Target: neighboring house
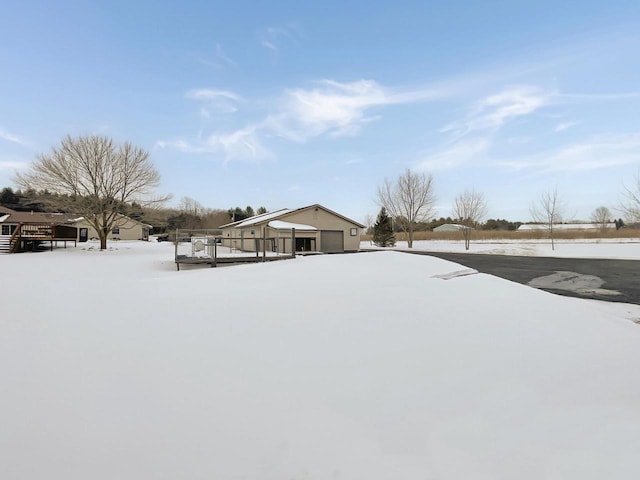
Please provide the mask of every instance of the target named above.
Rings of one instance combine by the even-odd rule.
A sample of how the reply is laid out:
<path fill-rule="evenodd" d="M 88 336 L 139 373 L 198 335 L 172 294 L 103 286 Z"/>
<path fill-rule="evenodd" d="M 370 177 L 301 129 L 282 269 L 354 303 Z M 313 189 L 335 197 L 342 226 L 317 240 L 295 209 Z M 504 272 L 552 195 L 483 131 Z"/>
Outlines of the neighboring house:
<path fill-rule="evenodd" d="M 0 206 L 0 253 L 11 253 L 21 250 L 33 248 L 41 242 L 50 242 L 51 248 L 56 241 L 75 241 L 77 236 L 77 229 L 72 225 L 72 221 L 67 214 L 35 212 L 20 212 Z"/>
<path fill-rule="evenodd" d="M 119 215 L 116 223 L 114 227 L 109 233 L 107 239 L 110 240 L 148 240 L 152 226 L 123 215 Z M 98 235 L 97 231 L 89 223 L 85 218 L 81 217 L 74 219 L 73 224 L 78 230 L 78 242 L 85 242 L 90 239 L 97 239 Z"/>
<path fill-rule="evenodd" d="M 443 224 L 433 229 L 434 232 L 453 232 L 462 231 L 469 227 L 467 227 L 463 225 L 457 224 Z"/>
<path fill-rule="evenodd" d="M 265 248 L 270 251 L 277 251 L 283 253 L 292 252 L 292 240 L 296 252 L 316 252 L 333 253 L 358 251 L 360 246 L 360 235 L 365 226 L 340 214 L 318 204 L 293 210 L 285 209 L 254 216 L 244 220 L 222 225 L 222 244 L 245 251 L 259 251 Z M 262 245 L 263 239 L 267 239 L 267 245 Z M 293 230 L 295 237 L 291 239 Z"/>
<path fill-rule="evenodd" d="M 54 243 L 60 241 L 86 242 L 90 238 L 98 238 L 97 232 L 81 217 L 71 214 L 34 212 L 21 212 L 0 206 L 0 253 L 8 253 L 35 248 L 38 243 L 47 242 L 53 247 Z M 108 240 L 148 240 L 152 226 L 140 222 L 120 214 L 117 224 L 108 236 Z"/>

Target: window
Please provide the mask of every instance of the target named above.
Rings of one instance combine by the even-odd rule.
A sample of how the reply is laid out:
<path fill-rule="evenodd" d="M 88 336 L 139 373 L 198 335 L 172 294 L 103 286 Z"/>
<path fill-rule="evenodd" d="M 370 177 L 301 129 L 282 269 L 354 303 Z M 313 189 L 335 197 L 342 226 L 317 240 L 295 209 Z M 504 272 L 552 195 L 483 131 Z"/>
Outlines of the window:
<path fill-rule="evenodd" d="M 12 235 L 15 231 L 17 229 L 17 225 L 2 225 L 1 234 L 4 235 Z"/>
<path fill-rule="evenodd" d="M 357 230 L 359 229 L 355 228 L 351 228 L 350 231 L 350 235 L 353 236 L 357 236 Z"/>
<path fill-rule="evenodd" d="M 112 234 L 116 235 L 120 233 L 119 230 L 119 228 L 117 227 L 112 230 Z"/>

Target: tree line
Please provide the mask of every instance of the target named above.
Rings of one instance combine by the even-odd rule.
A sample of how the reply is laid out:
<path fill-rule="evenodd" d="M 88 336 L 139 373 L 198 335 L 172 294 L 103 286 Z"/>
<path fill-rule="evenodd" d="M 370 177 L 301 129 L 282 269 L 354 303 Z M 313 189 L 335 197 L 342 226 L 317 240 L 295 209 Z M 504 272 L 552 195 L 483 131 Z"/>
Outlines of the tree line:
<path fill-rule="evenodd" d="M 230 222 L 243 220 L 252 216 L 268 212 L 263 205 L 255 210 L 250 205 L 244 208 L 236 207 L 227 209 L 211 208 L 204 207 L 201 203 L 190 197 L 183 197 L 176 207 L 157 206 L 153 207 L 144 207 L 137 202 L 125 203 L 118 205 L 117 212 L 146 224 L 152 225 L 154 233 L 163 233 L 180 229 L 213 229 Z M 77 213 L 74 209 L 69 210 L 64 206 L 71 203 L 67 195 L 43 191 L 15 189 L 9 187 L 5 187 L 0 190 L 0 205 L 18 211 Z"/>
<path fill-rule="evenodd" d="M 391 246 L 395 244 L 395 233 L 404 232 L 409 249 L 413 247 L 414 232 L 431 230 L 446 223 L 458 224 L 465 243 L 465 249 L 469 249 L 471 238 L 474 230 L 480 229 L 491 230 L 517 230 L 523 222 L 511 222 L 500 219 L 491 219 L 484 221 L 487 213 L 487 204 L 483 194 L 472 189 L 466 189 L 454 199 L 452 207 L 453 217 L 442 217 L 438 220 L 432 219 L 436 200 L 433 176 L 425 173 L 414 172 L 408 169 L 394 181 L 387 179 L 377 188 L 377 202 L 380 207 L 380 211 L 375 221 L 369 216 L 366 220 L 375 243 L 380 246 Z M 567 204 L 556 188 L 542 193 L 530 204 L 530 213 L 534 221 L 545 229 L 551 242 L 552 249 L 555 248 L 555 230 L 557 225 L 566 221 L 568 212 Z M 625 199 L 619 208 L 632 222 L 640 222 L 640 171 L 631 187 L 625 186 L 623 194 Z M 622 218 L 612 220 L 612 213 L 607 207 L 602 206 L 594 209 L 590 220 L 603 231 L 609 229 L 613 223 L 617 230 L 625 225 Z"/>

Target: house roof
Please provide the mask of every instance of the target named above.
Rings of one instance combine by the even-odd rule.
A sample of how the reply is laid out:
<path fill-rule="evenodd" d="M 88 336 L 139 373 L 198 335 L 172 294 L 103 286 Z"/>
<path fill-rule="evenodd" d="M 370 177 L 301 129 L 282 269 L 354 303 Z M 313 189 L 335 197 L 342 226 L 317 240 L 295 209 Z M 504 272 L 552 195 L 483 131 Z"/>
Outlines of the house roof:
<path fill-rule="evenodd" d="M 317 228 L 309 225 L 299 224 L 287 222 L 279 220 L 273 220 L 268 223 L 268 226 L 277 229 L 295 229 L 299 231 L 317 231 Z"/>
<path fill-rule="evenodd" d="M 20 223 L 25 224 L 34 223 L 43 224 L 41 223 L 52 224 L 75 224 L 84 220 L 84 217 L 70 213 L 56 213 L 34 212 L 21 212 L 0 206 L 0 223 Z M 152 226 L 123 215 L 119 215 L 120 218 L 125 218 L 140 225 L 151 228 Z"/>
<path fill-rule="evenodd" d="M 6 207 L 0 205 L 0 216 L 7 214 L 16 213 L 16 211 Z"/>
<path fill-rule="evenodd" d="M 285 209 L 278 210 L 273 212 L 269 212 L 253 216 L 239 221 L 233 222 L 221 226 L 218 228 L 222 228 L 235 227 L 240 228 L 264 223 L 268 221 L 279 217 L 287 213 L 291 212 L 291 210 L 285 208 Z"/>
<path fill-rule="evenodd" d="M 39 224 L 45 223 L 46 224 L 68 224 L 72 223 L 71 215 L 67 214 L 57 213 L 31 212 L 22 212 L 14 211 L 1 207 L 5 210 L 9 210 L 4 216 L 0 216 L 0 222 L 6 223 Z"/>
<path fill-rule="evenodd" d="M 236 222 L 223 225 L 218 228 L 227 228 L 231 227 L 240 228 L 257 225 L 270 224 L 272 220 L 281 220 L 292 214 L 313 208 L 318 208 L 338 217 L 361 228 L 365 228 L 365 226 L 360 223 L 348 218 L 319 204 L 315 204 L 292 210 L 287 208 L 255 216 Z M 296 227 L 288 227 L 291 228 L 298 228 Z"/>

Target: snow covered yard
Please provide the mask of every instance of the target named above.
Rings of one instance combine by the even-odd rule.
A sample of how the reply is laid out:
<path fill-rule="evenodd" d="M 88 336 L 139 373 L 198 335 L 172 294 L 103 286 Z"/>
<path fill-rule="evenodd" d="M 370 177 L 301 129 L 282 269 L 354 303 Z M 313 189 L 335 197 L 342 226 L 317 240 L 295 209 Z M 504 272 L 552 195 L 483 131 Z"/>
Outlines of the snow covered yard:
<path fill-rule="evenodd" d="M 640 259 L 640 238 L 626 238 L 622 239 L 574 240 L 558 240 L 553 251 L 549 240 L 512 240 L 490 241 L 471 241 L 470 250 L 465 250 L 463 241 L 448 241 L 422 240 L 414 241 L 413 248 L 417 250 L 464 253 L 474 253 L 508 255 L 578 258 L 606 258 L 629 259 Z M 361 242 L 361 248 L 366 249 L 375 248 L 372 242 Z M 407 249 L 407 242 L 399 241 L 396 245 L 395 249 Z M 393 250 L 394 248 L 387 248 L 384 250 Z"/>
<path fill-rule="evenodd" d="M 560 297 L 484 274 L 449 276 L 464 267 L 440 259 L 391 252 L 305 257 L 273 263 L 175 271 L 172 244 L 119 242 L 106 252 L 79 248 L 0 257 L 5 273 L 0 331 L 0 477 L 8 479 L 297 479 L 510 479 L 634 479 L 640 474 L 640 383 L 636 374 L 640 359 L 640 327 L 629 320 L 640 318 L 640 307 Z"/>

